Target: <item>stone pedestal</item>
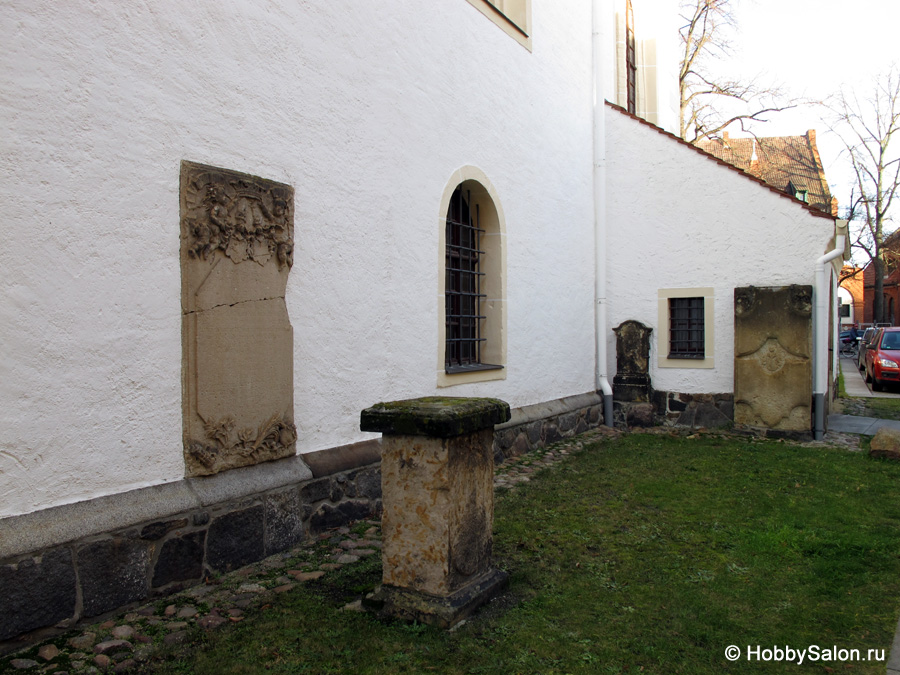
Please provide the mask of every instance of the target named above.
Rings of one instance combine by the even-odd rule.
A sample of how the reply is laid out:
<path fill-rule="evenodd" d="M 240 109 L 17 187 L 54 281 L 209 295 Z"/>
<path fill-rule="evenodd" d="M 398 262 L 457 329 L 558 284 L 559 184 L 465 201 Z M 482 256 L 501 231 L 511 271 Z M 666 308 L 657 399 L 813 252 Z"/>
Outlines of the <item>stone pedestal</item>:
<path fill-rule="evenodd" d="M 454 398 L 425 398 L 378 404 L 361 412 L 361 430 L 382 432 L 383 566 L 383 585 L 368 604 L 392 616 L 448 627 L 457 623 L 490 598 L 506 582 L 506 574 L 491 567 L 493 506 L 493 426 L 510 420 L 509 404 L 496 399 Z"/>

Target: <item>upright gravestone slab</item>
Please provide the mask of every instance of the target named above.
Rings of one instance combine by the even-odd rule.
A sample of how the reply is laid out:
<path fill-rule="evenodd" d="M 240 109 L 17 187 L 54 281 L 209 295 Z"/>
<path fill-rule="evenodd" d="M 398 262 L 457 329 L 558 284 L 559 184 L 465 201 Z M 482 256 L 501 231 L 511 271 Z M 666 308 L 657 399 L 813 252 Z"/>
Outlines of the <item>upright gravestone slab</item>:
<path fill-rule="evenodd" d="M 796 285 L 788 287 L 741 287 L 734 290 L 735 332 L 734 415 L 736 424 L 782 431 L 809 433 L 812 425 L 812 328 L 812 287 L 808 285 Z"/>
<path fill-rule="evenodd" d="M 506 582 L 506 574 L 491 567 L 493 507 L 493 425 L 509 421 L 510 411 L 507 403 L 496 399 L 462 398 L 424 398 L 378 404 L 361 412 L 361 430 L 382 432 L 383 584 L 374 601 L 387 614 L 450 628 L 478 607 Z"/>
<path fill-rule="evenodd" d="M 635 320 L 628 320 L 613 329 L 616 337 L 617 372 L 613 380 L 613 397 L 615 401 L 628 402 L 649 402 L 651 395 L 651 383 L 649 373 L 650 334 L 653 329 Z"/>
<path fill-rule="evenodd" d="M 184 457 L 187 476 L 205 475 L 295 454 L 296 431 L 293 414 L 293 335 L 284 299 L 293 253 L 293 189 L 287 185 L 228 170 L 183 161 L 181 169 L 181 233 Z"/>

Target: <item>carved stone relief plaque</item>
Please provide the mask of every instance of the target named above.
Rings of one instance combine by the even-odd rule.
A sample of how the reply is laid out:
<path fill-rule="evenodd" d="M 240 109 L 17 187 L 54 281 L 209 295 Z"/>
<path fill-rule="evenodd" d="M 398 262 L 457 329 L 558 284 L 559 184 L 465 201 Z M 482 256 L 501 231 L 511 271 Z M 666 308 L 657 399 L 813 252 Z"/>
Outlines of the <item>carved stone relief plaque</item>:
<path fill-rule="evenodd" d="M 183 354 L 183 414 L 184 456 L 187 476 L 198 476 L 293 455 L 296 450 L 296 431 L 293 414 L 293 335 L 284 299 L 287 279 L 293 260 L 293 187 L 241 173 L 182 161 L 180 191 Z"/>
<path fill-rule="evenodd" d="M 811 340 L 812 286 L 791 286 L 787 287 L 744 287 L 735 289 L 735 422 L 739 424 L 786 431 L 809 432 L 811 427 L 812 380 Z"/>

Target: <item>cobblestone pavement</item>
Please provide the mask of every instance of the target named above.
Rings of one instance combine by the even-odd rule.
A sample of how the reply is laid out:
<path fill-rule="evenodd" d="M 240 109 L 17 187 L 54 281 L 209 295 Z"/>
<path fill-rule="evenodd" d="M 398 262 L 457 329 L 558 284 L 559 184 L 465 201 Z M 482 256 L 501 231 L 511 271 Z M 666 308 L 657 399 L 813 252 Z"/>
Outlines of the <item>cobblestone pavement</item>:
<path fill-rule="evenodd" d="M 370 520 L 324 533 L 287 552 L 270 557 L 174 595 L 165 597 L 112 619 L 84 626 L 29 648 L 19 654 L 0 659 L 0 671 L 62 675 L 92 675 L 137 672 L 162 649 L 187 643 L 196 627 L 208 632 L 244 620 L 247 612 L 263 605 L 273 597 L 369 556 L 381 555 L 381 522 Z M 531 480 L 535 474 L 556 464 L 586 445 L 607 439 L 616 439 L 627 433 L 642 433 L 666 436 L 730 436 L 729 432 L 697 431 L 659 427 L 631 431 L 602 427 L 506 461 L 497 467 L 494 481 L 495 489 L 512 489 Z M 839 446 L 858 451 L 859 437 L 851 434 L 826 434 L 826 441 L 801 444 L 807 446 Z M 359 602 L 348 605 L 345 609 L 357 609 Z"/>

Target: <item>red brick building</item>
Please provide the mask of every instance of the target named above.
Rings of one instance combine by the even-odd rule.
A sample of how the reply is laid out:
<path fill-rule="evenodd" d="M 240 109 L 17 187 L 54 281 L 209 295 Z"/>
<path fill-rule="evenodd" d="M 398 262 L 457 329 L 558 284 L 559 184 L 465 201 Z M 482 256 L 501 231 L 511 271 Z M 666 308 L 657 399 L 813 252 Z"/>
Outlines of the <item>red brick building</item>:
<path fill-rule="evenodd" d="M 865 318 L 864 287 L 864 268 L 845 264 L 840 273 L 840 286 L 851 298 L 848 304 L 845 297 L 840 297 L 840 310 L 841 326 L 856 324 L 860 325 L 868 322 Z"/>
<path fill-rule="evenodd" d="M 896 325 L 900 316 L 900 229 L 885 238 L 882 248 L 885 264 L 885 273 L 883 287 L 884 307 L 883 324 Z M 864 279 L 864 322 L 869 323 L 873 322 L 875 282 L 874 273 L 874 264 L 870 262 L 865 268 L 863 275 Z"/>

